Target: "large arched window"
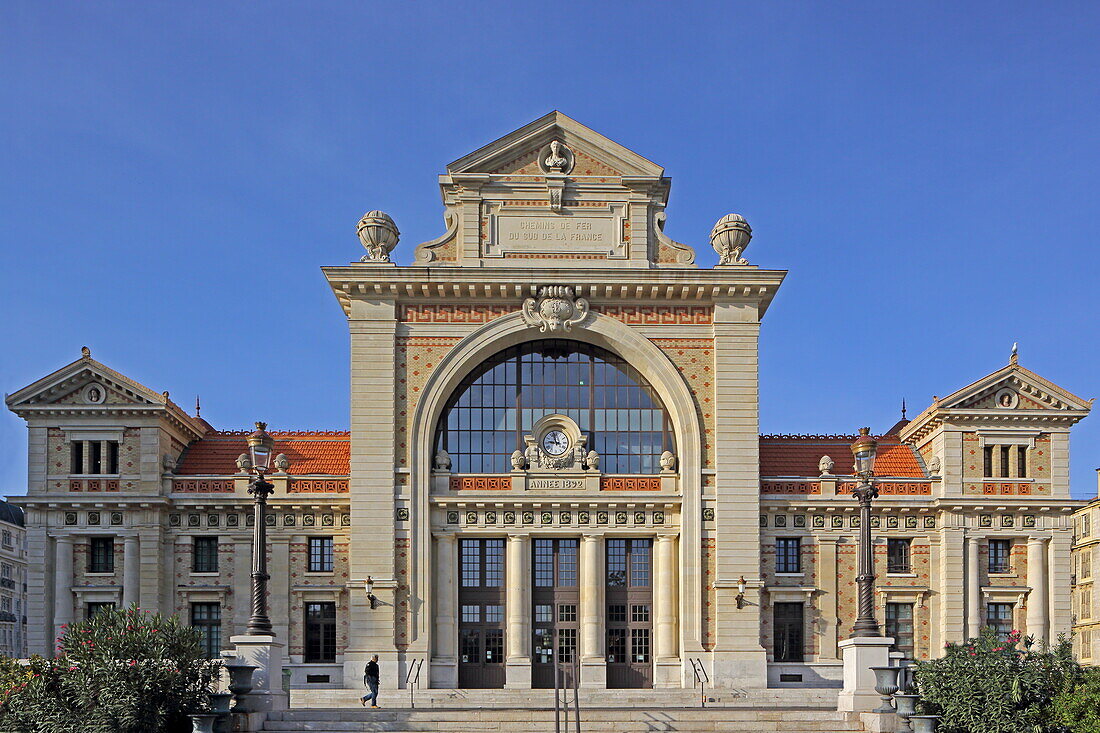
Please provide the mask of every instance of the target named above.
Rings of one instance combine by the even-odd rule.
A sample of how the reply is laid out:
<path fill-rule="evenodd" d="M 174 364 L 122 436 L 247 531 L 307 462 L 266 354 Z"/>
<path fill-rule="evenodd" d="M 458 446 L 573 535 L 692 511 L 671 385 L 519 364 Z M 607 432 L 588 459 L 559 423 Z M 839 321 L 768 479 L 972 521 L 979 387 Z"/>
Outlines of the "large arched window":
<path fill-rule="evenodd" d="M 624 474 L 652 474 L 660 471 L 659 458 L 664 450 L 675 451 L 670 420 L 657 394 L 634 368 L 609 351 L 581 342 L 562 340 L 544 340 L 524 343 L 495 355 L 466 377 L 449 400 L 437 428 L 436 445 L 449 451 L 453 473 L 504 473 L 511 470 L 510 454 L 524 448 L 524 435 L 530 433 L 535 422 L 549 413 L 561 413 L 573 419 L 588 438 L 588 447 L 600 453 L 602 472 Z"/>

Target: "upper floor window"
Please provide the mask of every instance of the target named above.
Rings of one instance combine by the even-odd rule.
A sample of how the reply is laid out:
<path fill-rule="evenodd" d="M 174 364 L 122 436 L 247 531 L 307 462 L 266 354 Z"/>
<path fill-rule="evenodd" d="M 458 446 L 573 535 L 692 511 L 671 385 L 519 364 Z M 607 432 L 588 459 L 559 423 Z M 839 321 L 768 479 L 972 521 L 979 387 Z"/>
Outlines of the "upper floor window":
<path fill-rule="evenodd" d="M 334 567 L 333 542 L 333 537 L 312 537 L 308 539 L 309 572 L 332 572 Z"/>
<path fill-rule="evenodd" d="M 7 579 L 12 579 L 13 566 L 4 562 L 3 564 L 0 564 L 0 578 Z"/>
<path fill-rule="evenodd" d="M 192 572 L 199 573 L 218 573 L 218 537 L 194 537 L 193 541 L 192 554 Z"/>
<path fill-rule="evenodd" d="M 983 476 L 987 478 L 1025 478 L 1029 477 L 1028 458 L 1029 453 L 1027 445 L 986 445 L 983 450 Z"/>
<path fill-rule="evenodd" d="M 524 343 L 501 352 L 478 367 L 460 385 L 450 399 L 437 427 L 436 446 L 449 452 L 454 473 L 505 473 L 512 470 L 510 459 L 512 452 L 525 449 L 524 435 L 531 432 L 535 423 L 547 414 L 558 413 L 571 418 L 588 438 L 587 447 L 601 455 L 600 469 L 607 473 L 630 474 L 651 474 L 660 472 L 660 455 L 666 450 L 676 453 L 670 421 L 661 400 L 636 369 L 612 353 L 589 344 L 564 340 L 544 340 Z"/>
<path fill-rule="evenodd" d="M 1082 516 L 1082 526 L 1081 537 L 1089 537 L 1091 533 L 1091 519 L 1090 514 L 1087 513 Z"/>
<path fill-rule="evenodd" d="M 911 540 L 907 539 L 898 539 L 892 538 L 887 540 L 887 573 L 911 573 L 911 568 L 910 552 L 911 546 Z"/>
<path fill-rule="evenodd" d="M 2 530 L 2 543 L 4 547 L 10 548 L 14 548 L 13 536 L 10 530 Z"/>
<path fill-rule="evenodd" d="M 776 573 L 801 573 L 800 538 L 778 538 L 776 541 Z"/>
<path fill-rule="evenodd" d="M 91 539 L 90 546 L 88 572 L 95 573 L 114 573 L 114 545 L 113 538 L 107 537 L 96 537 Z"/>
<path fill-rule="evenodd" d="M 70 443 L 71 474 L 89 475 L 118 474 L 119 445 L 117 441 L 81 440 L 75 440 Z"/>
<path fill-rule="evenodd" d="M 1011 553 L 1011 540 L 991 539 L 988 543 L 988 573 L 1006 573 L 1010 571 L 1011 567 L 1010 557 Z"/>

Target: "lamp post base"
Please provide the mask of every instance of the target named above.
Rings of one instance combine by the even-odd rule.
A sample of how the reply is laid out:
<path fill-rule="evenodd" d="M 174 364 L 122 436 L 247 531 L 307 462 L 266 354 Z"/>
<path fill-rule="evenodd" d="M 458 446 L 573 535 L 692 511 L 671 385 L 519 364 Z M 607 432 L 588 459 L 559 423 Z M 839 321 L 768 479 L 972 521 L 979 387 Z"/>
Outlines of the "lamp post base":
<path fill-rule="evenodd" d="M 842 712 L 871 712 L 881 704 L 881 695 L 875 690 L 876 676 L 872 667 L 889 665 L 890 646 L 895 642 L 892 638 L 878 636 L 850 638 L 839 642 L 843 663 L 843 687 L 838 697 L 838 710 Z"/>
<path fill-rule="evenodd" d="M 237 658 L 257 667 L 253 675 L 253 690 L 242 697 L 247 712 L 263 712 L 288 710 L 288 695 L 282 688 L 282 672 L 285 661 L 284 645 L 276 640 L 274 636 L 249 635 L 239 635 L 230 638 L 230 642 L 235 648 Z"/>

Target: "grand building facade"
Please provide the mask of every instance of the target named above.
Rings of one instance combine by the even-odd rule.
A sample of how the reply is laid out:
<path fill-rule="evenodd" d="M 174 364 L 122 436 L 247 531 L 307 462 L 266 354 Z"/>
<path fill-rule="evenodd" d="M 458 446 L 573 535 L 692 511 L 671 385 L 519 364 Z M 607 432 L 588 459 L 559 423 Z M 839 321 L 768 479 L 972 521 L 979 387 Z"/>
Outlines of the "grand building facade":
<path fill-rule="evenodd" d="M 758 345 L 761 323 L 786 274 L 750 264 L 744 256 L 752 231 L 739 215 L 721 217 L 710 236 L 721 264 L 700 269 L 692 249 L 663 232 L 670 182 L 661 167 L 556 111 L 454 162 L 439 178 L 446 228 L 440 238 L 418 245 L 410 267 L 390 262 L 399 229 L 384 212 L 369 212 L 358 225 L 363 261 L 323 269 L 351 331 L 350 432 L 274 432 L 277 457 L 269 526 L 272 622 L 288 650 L 294 687 L 357 686 L 369 655 L 379 653 L 386 679 L 400 681 L 418 660 L 433 687 L 547 687 L 552 654 L 578 665 L 581 685 L 596 687 L 689 687 L 698 666 L 721 688 L 836 684 L 842 672 L 837 647 L 856 617 L 857 514 L 849 446 L 855 436 L 759 435 Z M 159 393 L 98 362 L 85 350 L 81 358 L 8 397 L 7 405 L 29 423 L 29 470 L 25 508 L 30 556 L 30 652 L 48 654 L 58 627 L 113 603 L 177 612 L 201 629 L 213 655 L 249 616 L 250 523 L 244 431 L 220 431 Z M 1008 364 L 881 432 L 874 515 L 877 613 L 903 656 L 924 658 L 988 625 L 1049 638 L 1070 629 L 1070 551 L 1069 430 L 1092 405 L 1024 368 L 1013 357 Z"/>

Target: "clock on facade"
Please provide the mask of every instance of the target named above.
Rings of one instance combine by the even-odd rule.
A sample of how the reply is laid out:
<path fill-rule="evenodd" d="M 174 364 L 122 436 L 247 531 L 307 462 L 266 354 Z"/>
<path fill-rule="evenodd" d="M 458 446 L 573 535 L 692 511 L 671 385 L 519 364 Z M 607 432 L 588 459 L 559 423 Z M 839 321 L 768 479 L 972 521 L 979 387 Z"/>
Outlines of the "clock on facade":
<path fill-rule="evenodd" d="M 569 447 L 570 441 L 563 431 L 554 429 L 549 431 L 543 435 L 541 443 L 542 449 L 548 454 L 555 457 L 565 454 Z"/>

